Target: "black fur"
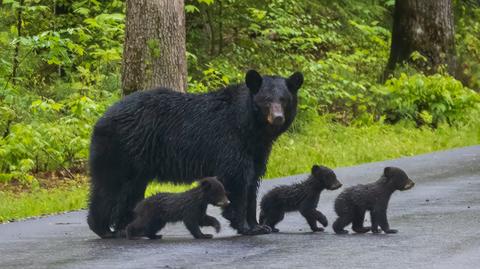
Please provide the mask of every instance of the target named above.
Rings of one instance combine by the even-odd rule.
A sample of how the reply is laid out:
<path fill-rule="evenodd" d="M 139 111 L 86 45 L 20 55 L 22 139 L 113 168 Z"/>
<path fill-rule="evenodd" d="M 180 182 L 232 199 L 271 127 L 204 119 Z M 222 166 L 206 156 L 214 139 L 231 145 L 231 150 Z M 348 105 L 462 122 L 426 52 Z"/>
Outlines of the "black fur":
<path fill-rule="evenodd" d="M 398 231 L 390 228 L 387 218 L 387 211 L 388 203 L 392 193 L 397 190 L 407 190 L 413 187 L 414 183 L 406 174 L 403 170 L 393 167 L 386 167 L 382 176 L 375 182 L 367 184 L 360 184 L 346 189 L 336 198 L 335 205 L 335 210 L 338 216 L 337 220 L 333 224 L 334 231 L 338 234 L 344 234 L 349 232 L 343 229 L 352 222 L 352 230 L 358 233 L 365 233 L 371 230 L 373 233 L 379 233 L 378 226 L 386 233 L 395 233 Z M 364 227 L 363 224 L 366 210 L 370 212 L 372 227 Z"/>
<path fill-rule="evenodd" d="M 212 177 L 201 180 L 199 186 L 193 189 L 183 193 L 160 193 L 143 200 L 137 204 L 134 210 L 135 219 L 126 227 L 126 234 L 128 239 L 143 236 L 149 237 L 151 239 L 158 239 L 162 237 L 156 234 L 169 222 L 174 222 L 183 221 L 186 227 L 195 238 L 200 239 L 206 239 L 214 237 L 210 234 L 203 234 L 200 229 L 201 226 L 213 226 L 218 234 L 220 230 L 220 224 L 217 219 L 206 214 L 208 204 L 224 207 L 228 205 L 229 201 L 223 186 L 216 178 Z"/>
<path fill-rule="evenodd" d="M 271 228 L 274 233 L 280 231 L 275 227 L 284 217 L 285 212 L 298 211 L 304 216 L 313 231 L 323 231 L 323 228 L 318 227 L 316 223 L 318 220 L 325 228 L 328 224 L 327 218 L 320 212 L 316 209 L 319 201 L 320 194 L 324 189 L 333 190 L 340 188 L 342 185 L 337 179 L 335 173 L 330 169 L 326 167 L 314 165 L 312 168 L 311 174 L 305 181 L 289 186 L 280 186 L 275 188 L 266 194 L 262 199 L 261 204 L 260 223 L 267 225 Z"/>
<path fill-rule="evenodd" d="M 232 203 L 223 213 L 237 231 L 243 234 L 257 234 L 270 232 L 267 227 L 259 226 L 256 219 L 256 196 L 260 178 L 265 172 L 267 160 L 273 143 L 290 125 L 295 118 L 297 103 L 297 91 L 303 82 L 303 76 L 298 72 L 286 79 L 278 76 L 261 76 L 255 71 L 251 70 L 246 75 L 246 84 L 234 85 L 206 94 L 183 94 L 163 88 L 137 92 L 126 97 L 114 105 L 99 119 L 93 131 L 90 153 L 91 189 L 88 222 L 90 229 L 103 238 L 114 236 L 114 231 L 121 231 L 131 221 L 133 206 L 143 198 L 147 183 L 154 179 L 163 182 L 191 182 L 195 179 L 215 175 L 221 179 Z"/>

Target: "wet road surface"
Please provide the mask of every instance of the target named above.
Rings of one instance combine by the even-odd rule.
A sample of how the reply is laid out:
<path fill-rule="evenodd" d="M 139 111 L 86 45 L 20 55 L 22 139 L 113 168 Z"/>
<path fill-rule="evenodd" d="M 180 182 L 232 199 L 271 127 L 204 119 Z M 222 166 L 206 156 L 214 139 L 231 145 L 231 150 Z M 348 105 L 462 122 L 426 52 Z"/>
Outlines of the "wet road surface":
<path fill-rule="evenodd" d="M 338 179 L 346 186 L 377 180 L 386 165 L 402 167 L 417 184 L 413 189 L 403 192 L 395 192 L 391 198 L 388 214 L 391 228 L 399 229 L 399 234 L 387 235 L 362 234 L 335 235 L 330 226 L 336 217 L 333 211 L 333 201 L 343 188 L 335 191 L 323 191 L 318 207 L 327 217 L 330 223 L 325 232 L 311 233 L 305 220 L 297 213 L 289 213 L 278 226 L 280 233 L 252 237 L 238 236 L 228 227 L 216 208 L 209 208 L 209 213 L 217 217 L 222 222 L 222 232 L 210 240 L 194 240 L 181 223 L 167 226 L 162 232 L 164 240 L 99 240 L 87 227 L 85 210 L 54 216 L 0 225 L 0 268 L 315 268 L 480 268 L 480 145 L 418 156 L 335 169 Z M 263 182 L 260 191 L 260 195 L 275 186 L 301 180 L 305 175 L 301 175 Z M 213 233 L 213 229 L 203 228 L 204 232 Z"/>

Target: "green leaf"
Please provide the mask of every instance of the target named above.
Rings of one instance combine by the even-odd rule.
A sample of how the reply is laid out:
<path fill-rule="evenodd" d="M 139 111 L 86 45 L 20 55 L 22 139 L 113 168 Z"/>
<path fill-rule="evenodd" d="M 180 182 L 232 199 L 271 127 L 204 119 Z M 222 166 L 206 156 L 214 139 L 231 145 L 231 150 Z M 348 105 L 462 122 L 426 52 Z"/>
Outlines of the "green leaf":
<path fill-rule="evenodd" d="M 196 6 L 192 5 L 185 5 L 185 11 L 188 13 L 192 13 L 199 12 L 199 10 Z"/>
<path fill-rule="evenodd" d="M 204 3 L 208 5 L 212 4 L 213 2 L 214 4 L 214 0 L 197 0 L 198 3 Z"/>

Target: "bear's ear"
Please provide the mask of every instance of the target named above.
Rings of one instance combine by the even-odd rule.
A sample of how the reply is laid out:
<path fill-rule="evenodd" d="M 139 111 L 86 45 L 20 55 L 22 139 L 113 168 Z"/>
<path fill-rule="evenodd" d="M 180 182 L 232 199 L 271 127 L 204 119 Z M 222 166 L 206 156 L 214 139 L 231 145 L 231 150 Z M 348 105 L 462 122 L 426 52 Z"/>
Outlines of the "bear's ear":
<path fill-rule="evenodd" d="M 385 167 L 384 170 L 384 176 L 388 178 L 390 178 L 392 176 L 393 168 L 391 167 Z"/>
<path fill-rule="evenodd" d="M 321 171 L 321 167 L 317 165 L 313 165 L 311 169 L 311 174 L 316 176 L 320 175 Z"/>
<path fill-rule="evenodd" d="M 201 180 L 200 182 L 200 186 L 205 190 L 206 190 L 210 189 L 211 185 L 211 183 L 207 180 Z"/>
<path fill-rule="evenodd" d="M 262 84 L 263 79 L 262 77 L 257 71 L 253 70 L 249 70 L 246 74 L 245 78 L 245 82 L 247 86 L 252 94 L 256 94 L 259 90 Z"/>
<path fill-rule="evenodd" d="M 286 80 L 289 91 L 295 94 L 302 85 L 304 80 L 303 74 L 300 72 L 295 72 Z"/>

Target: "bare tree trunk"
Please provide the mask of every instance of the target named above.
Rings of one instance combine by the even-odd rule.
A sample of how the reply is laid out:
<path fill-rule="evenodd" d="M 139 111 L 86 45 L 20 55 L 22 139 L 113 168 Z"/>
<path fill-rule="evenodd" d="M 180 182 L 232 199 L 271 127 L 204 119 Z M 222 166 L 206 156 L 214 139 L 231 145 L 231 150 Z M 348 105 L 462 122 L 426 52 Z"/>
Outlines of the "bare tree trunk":
<path fill-rule="evenodd" d="M 126 22 L 124 52 L 122 66 L 122 87 L 124 95 L 140 90 L 161 86 L 170 88 L 174 90 L 184 92 L 186 88 L 187 79 L 185 27 L 184 0 L 127 0 Z"/>
<path fill-rule="evenodd" d="M 413 51 L 418 51 L 421 55 L 425 56 L 427 61 L 417 66 L 427 73 L 434 73 L 440 65 L 447 64 L 449 72 L 453 73 L 455 65 L 454 26 L 452 4 L 451 0 L 396 0 L 395 5 L 390 56 L 384 75 L 384 80 L 393 72 L 397 63 L 408 62 Z"/>

